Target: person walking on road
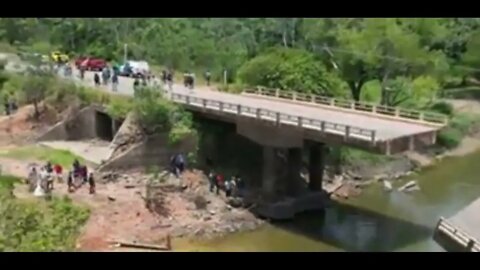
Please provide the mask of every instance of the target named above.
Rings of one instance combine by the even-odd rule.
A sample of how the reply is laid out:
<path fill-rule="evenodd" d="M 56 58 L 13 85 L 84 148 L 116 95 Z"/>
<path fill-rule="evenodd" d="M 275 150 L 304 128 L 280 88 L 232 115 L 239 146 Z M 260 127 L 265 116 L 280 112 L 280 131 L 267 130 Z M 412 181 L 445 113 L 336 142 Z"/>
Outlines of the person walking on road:
<path fill-rule="evenodd" d="M 211 75 L 210 71 L 207 70 L 205 73 L 205 78 L 207 86 L 210 86 Z"/>
<path fill-rule="evenodd" d="M 95 86 L 100 86 L 100 77 L 97 72 L 96 74 L 95 72 L 94 77 L 94 82 Z"/>
<path fill-rule="evenodd" d="M 172 91 L 173 81 L 173 71 L 169 71 L 167 74 L 167 78 L 166 76 L 169 91 Z"/>
<path fill-rule="evenodd" d="M 167 72 L 166 70 L 162 70 L 161 76 L 161 80 L 164 85 L 168 84 L 167 83 Z"/>
<path fill-rule="evenodd" d="M 208 176 L 209 182 L 209 188 L 210 192 L 214 192 L 214 190 L 216 186 L 216 176 L 214 171 L 212 170 L 210 170 L 210 172 Z"/>
<path fill-rule="evenodd" d="M 113 76 L 112 77 L 112 90 L 113 92 L 117 92 L 117 88 L 119 81 L 118 82 L 118 77 L 117 73 L 114 72 Z"/>

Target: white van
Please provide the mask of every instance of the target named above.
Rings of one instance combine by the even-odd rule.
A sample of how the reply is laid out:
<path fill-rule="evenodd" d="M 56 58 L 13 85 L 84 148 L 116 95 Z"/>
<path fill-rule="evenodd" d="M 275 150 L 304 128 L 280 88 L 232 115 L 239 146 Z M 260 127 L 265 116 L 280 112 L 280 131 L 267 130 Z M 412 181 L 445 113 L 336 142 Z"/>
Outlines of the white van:
<path fill-rule="evenodd" d="M 132 75 L 135 76 L 142 75 L 146 75 L 150 73 L 150 68 L 148 62 L 144 61 L 128 61 L 128 65 L 131 67 Z"/>

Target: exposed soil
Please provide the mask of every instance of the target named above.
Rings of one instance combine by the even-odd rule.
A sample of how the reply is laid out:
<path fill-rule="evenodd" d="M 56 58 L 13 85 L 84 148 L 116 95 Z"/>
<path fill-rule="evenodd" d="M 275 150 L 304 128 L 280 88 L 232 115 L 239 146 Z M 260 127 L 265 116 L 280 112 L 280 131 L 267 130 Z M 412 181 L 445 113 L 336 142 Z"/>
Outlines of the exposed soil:
<path fill-rule="evenodd" d="M 107 183 L 97 183 L 96 194 L 92 195 L 88 193 L 88 186 L 84 186 L 73 193 L 68 193 L 66 183 L 55 183 L 55 188 L 53 192 L 54 196 L 67 196 L 77 203 L 88 206 L 91 210 L 91 215 L 78 240 L 77 249 L 85 251 L 104 251 L 116 249 L 109 246 L 109 241 L 115 240 L 144 242 L 149 243 L 159 243 L 164 241 L 166 236 L 179 237 L 212 238 L 216 236 L 241 230 L 257 228 L 262 222 L 246 210 L 233 208 L 227 205 L 224 197 L 215 195 L 207 190 L 207 181 L 199 171 L 185 172 L 182 181 L 183 191 L 164 192 L 162 200 L 164 209 L 163 213 L 155 213 L 147 209 L 145 199 L 146 182 L 150 176 L 134 172 L 109 178 Z M 33 161 L 21 161 L 5 158 L 0 158 L 3 173 L 22 177 L 26 177 L 28 165 Z M 13 192 L 17 198 L 31 198 L 32 194 L 28 192 L 26 185 L 18 184 Z M 207 204 L 206 209 L 197 209 L 194 202 L 195 196 L 203 196 Z M 170 180 L 180 184 L 180 180 L 174 178 Z"/>
<path fill-rule="evenodd" d="M 46 107 L 41 104 L 39 105 L 40 117 L 37 122 L 34 118 L 34 113 L 35 111 L 33 105 L 29 105 L 19 108 L 19 110 L 10 116 L 2 115 L 0 117 L 0 147 L 11 145 L 23 144 L 35 139 L 37 135 L 47 130 L 52 124 L 56 123 L 58 119 L 58 115 L 54 110 L 49 107 Z"/>

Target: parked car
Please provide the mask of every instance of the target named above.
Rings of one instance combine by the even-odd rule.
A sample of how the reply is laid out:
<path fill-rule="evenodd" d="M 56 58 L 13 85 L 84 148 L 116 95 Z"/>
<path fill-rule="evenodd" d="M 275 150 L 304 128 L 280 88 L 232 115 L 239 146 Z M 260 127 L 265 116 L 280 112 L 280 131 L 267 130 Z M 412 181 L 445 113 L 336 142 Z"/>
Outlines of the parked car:
<path fill-rule="evenodd" d="M 67 63 L 70 59 L 68 55 L 60 52 L 61 51 L 53 51 L 50 56 L 53 61 L 53 62 L 58 63 Z"/>
<path fill-rule="evenodd" d="M 107 61 L 103 59 L 99 58 L 89 57 L 80 57 L 75 60 L 75 65 L 78 69 L 81 66 L 85 66 L 87 71 L 88 70 L 95 71 L 100 71 L 106 67 L 107 65 Z"/>

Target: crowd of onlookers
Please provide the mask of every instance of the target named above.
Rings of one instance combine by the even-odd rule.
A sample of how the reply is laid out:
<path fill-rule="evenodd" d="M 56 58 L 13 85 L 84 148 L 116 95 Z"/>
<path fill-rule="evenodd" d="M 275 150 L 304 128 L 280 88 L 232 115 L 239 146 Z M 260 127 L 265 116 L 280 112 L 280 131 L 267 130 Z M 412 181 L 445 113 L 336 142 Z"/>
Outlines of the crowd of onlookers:
<path fill-rule="evenodd" d="M 229 179 L 225 179 L 225 175 L 210 168 L 208 175 L 209 184 L 209 188 L 210 192 L 215 192 L 218 196 L 221 190 L 225 192 L 226 197 L 241 197 L 243 193 L 245 186 L 243 181 L 239 175 L 232 175 Z M 185 158 L 183 154 L 177 154 L 172 156 L 170 162 L 171 172 L 179 179 L 186 168 L 186 162 Z M 207 161 L 207 165 L 212 168 L 211 161 Z"/>
<path fill-rule="evenodd" d="M 30 192 L 33 192 L 35 196 L 42 196 L 46 194 L 50 194 L 54 187 L 54 182 L 63 183 L 64 181 L 63 167 L 59 164 L 53 164 L 48 162 L 44 165 L 39 167 L 31 166 L 27 180 Z M 68 192 L 71 193 L 77 190 L 84 184 L 89 184 L 89 194 L 95 194 L 95 182 L 93 173 L 88 173 L 88 169 L 85 165 L 81 165 L 77 160 L 75 160 L 70 171 L 66 174 Z"/>

